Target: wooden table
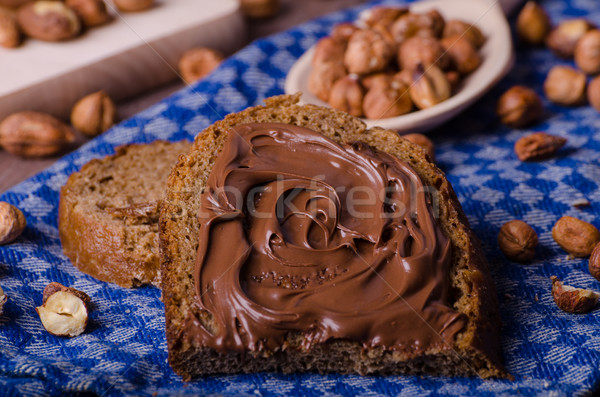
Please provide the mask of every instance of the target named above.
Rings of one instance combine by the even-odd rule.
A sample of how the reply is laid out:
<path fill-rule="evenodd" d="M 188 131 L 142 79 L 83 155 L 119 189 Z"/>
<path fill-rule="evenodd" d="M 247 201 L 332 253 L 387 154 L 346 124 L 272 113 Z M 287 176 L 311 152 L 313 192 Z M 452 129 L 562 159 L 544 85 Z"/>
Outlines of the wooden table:
<path fill-rule="evenodd" d="M 284 30 L 315 17 L 340 9 L 363 3 L 367 0 L 281 0 L 281 9 L 275 17 L 269 19 L 248 21 L 248 42 L 261 37 Z M 55 162 L 58 157 L 42 159 L 22 159 L 0 150 L 0 192 L 4 192 L 12 186 L 43 170 Z M 157 102 L 183 87 L 183 83 L 174 79 L 173 82 L 152 91 L 117 104 L 120 118 L 126 119 Z"/>

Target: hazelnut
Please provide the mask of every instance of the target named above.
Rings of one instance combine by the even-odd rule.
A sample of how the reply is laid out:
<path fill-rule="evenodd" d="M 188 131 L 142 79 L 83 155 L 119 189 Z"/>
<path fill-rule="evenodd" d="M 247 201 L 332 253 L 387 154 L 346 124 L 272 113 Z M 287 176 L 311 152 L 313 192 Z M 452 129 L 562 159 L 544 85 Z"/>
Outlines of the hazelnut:
<path fill-rule="evenodd" d="M 516 141 L 514 148 L 514 150 L 518 158 L 522 161 L 535 161 L 544 159 L 550 157 L 555 154 L 558 150 L 564 146 L 567 141 L 565 138 L 548 134 L 543 132 L 537 132 L 525 136 Z"/>
<path fill-rule="evenodd" d="M 444 28 L 444 19 L 435 9 L 425 14 L 410 13 L 400 16 L 389 28 L 390 33 L 396 43 L 401 44 L 408 39 L 415 36 L 426 37 L 440 37 L 441 34 Z"/>
<path fill-rule="evenodd" d="M 518 37 L 527 44 L 534 45 L 542 45 L 551 29 L 551 23 L 547 14 L 543 8 L 534 1 L 528 1 L 518 15 L 516 28 Z"/>
<path fill-rule="evenodd" d="M 318 64 L 333 61 L 338 61 L 343 62 L 344 56 L 346 49 L 346 42 L 332 37 L 325 37 L 316 42 L 314 54 L 311 63 L 313 67 Z"/>
<path fill-rule="evenodd" d="M 120 11 L 129 12 L 134 12 L 143 11 L 149 9 L 154 6 L 154 0 L 113 0 L 114 4 Z"/>
<path fill-rule="evenodd" d="M 24 33 L 31 37 L 45 41 L 58 41 L 70 39 L 78 35 L 81 29 L 81 24 L 78 16 L 73 10 L 60 1 L 36 1 L 23 6 L 18 10 L 17 17 L 19 23 Z"/>
<path fill-rule="evenodd" d="M 378 7 L 374 7 L 367 10 L 361 14 L 359 20 L 368 26 L 372 27 L 379 24 L 388 28 L 402 15 L 408 14 L 408 9 L 406 8 L 386 7 L 380 6 Z"/>
<path fill-rule="evenodd" d="M 445 25 L 442 37 L 446 37 L 459 36 L 463 37 L 469 41 L 475 48 L 480 48 L 485 42 L 485 37 L 479 28 L 472 24 L 467 23 L 459 20 L 448 20 Z"/>
<path fill-rule="evenodd" d="M 359 117 L 363 115 L 362 106 L 363 108 L 363 99 L 364 93 L 359 81 L 355 77 L 345 76 L 335 82 L 332 87 L 329 98 L 329 105 L 335 109 L 344 111 L 356 117 Z"/>
<path fill-rule="evenodd" d="M 14 15 L 6 10 L 0 9 L 0 46 L 11 48 L 18 47 L 21 43 L 21 30 Z"/>
<path fill-rule="evenodd" d="M 331 32 L 330 36 L 333 38 L 347 43 L 353 33 L 361 29 L 353 23 L 346 23 L 342 23 L 334 26 Z"/>
<path fill-rule="evenodd" d="M 413 81 L 413 71 L 407 69 L 403 69 L 396 73 L 393 77 L 394 79 L 399 81 L 405 85 L 408 86 L 412 85 Z"/>
<path fill-rule="evenodd" d="M 445 69 L 448 67 L 450 58 L 446 56 L 444 49 L 438 40 L 434 38 L 416 36 L 406 40 L 403 44 L 402 44 L 398 53 L 398 64 L 404 69 L 414 70 L 419 63 L 426 67 L 430 65 L 435 65 L 441 69 Z"/>
<path fill-rule="evenodd" d="M 73 288 L 66 287 L 58 283 L 53 282 L 46 287 L 43 293 L 43 305 L 35 308 L 45 329 L 50 333 L 57 336 L 74 337 L 83 333 L 87 324 L 90 299 L 88 295 Z"/>
<path fill-rule="evenodd" d="M 412 101 L 419 109 L 423 109 L 431 107 L 449 98 L 450 96 L 450 85 L 445 75 L 440 68 L 432 65 L 424 69 L 420 63 L 415 69 L 413 76 L 413 82 L 409 90 Z"/>
<path fill-rule="evenodd" d="M 77 129 L 86 135 L 92 137 L 97 135 L 107 130 L 114 124 L 116 117 L 116 108 L 114 103 L 110 97 L 103 91 L 99 91 L 88 95 L 78 101 L 74 106 L 71 113 L 71 124 Z"/>
<path fill-rule="evenodd" d="M 463 75 L 467 75 L 477 69 L 481 63 L 481 58 L 475 47 L 471 43 L 470 41 L 463 37 L 459 36 L 451 36 L 441 39 L 440 43 L 449 56 L 454 66 L 459 73 Z"/>
<path fill-rule="evenodd" d="M 105 23 L 112 19 L 103 0 L 66 0 L 65 4 L 69 7 L 74 10 L 81 20 L 84 26 L 89 27 L 94 27 Z"/>
<path fill-rule="evenodd" d="M 535 253 L 535 249 L 538 243 L 538 236 L 531 226 L 520 220 L 513 220 L 504 224 L 501 228 L 498 235 L 498 243 L 501 250 L 506 257 L 512 261 L 525 263 L 533 261 Z"/>
<path fill-rule="evenodd" d="M 18 208 L 6 202 L 0 202 L 0 245 L 9 244 L 19 237 L 25 228 L 27 223 L 24 215 Z"/>
<path fill-rule="evenodd" d="M 554 66 L 549 72 L 544 83 L 544 90 L 547 98 L 554 103 L 568 106 L 581 104 L 585 101 L 586 95 L 586 85 L 587 83 L 585 74 L 573 68 L 566 66 Z"/>
<path fill-rule="evenodd" d="M 0 315 L 2 315 L 3 311 L 3 307 L 7 300 L 7 297 L 2 288 L 0 286 Z"/>
<path fill-rule="evenodd" d="M 599 294 L 591 290 L 576 288 L 563 284 L 556 276 L 552 276 L 552 294 L 556 304 L 562 310 L 569 313 L 577 313 L 582 314 L 587 313 L 595 307 L 600 296 Z"/>
<path fill-rule="evenodd" d="M 267 18 L 276 15 L 279 10 L 280 6 L 280 0 L 241 0 L 241 5 L 242 11 L 246 17 L 254 19 Z"/>
<path fill-rule="evenodd" d="M 328 62 L 317 65 L 311 69 L 308 82 L 308 91 L 323 101 L 328 102 L 331 89 L 336 81 L 346 75 L 345 69 L 343 63 L 333 61 L 335 62 Z"/>
<path fill-rule="evenodd" d="M 390 84 L 393 77 L 394 76 L 387 73 L 379 72 L 381 73 L 377 73 L 361 77 L 361 83 L 364 88 L 368 90 L 376 86 L 386 86 Z"/>
<path fill-rule="evenodd" d="M 224 58 L 223 54 L 216 50 L 203 47 L 198 47 L 186 51 L 179 60 L 179 70 L 182 77 L 186 83 L 190 84 L 198 80 L 207 75 L 220 65 Z"/>
<path fill-rule="evenodd" d="M 392 49 L 384 37 L 378 32 L 371 30 L 357 30 L 351 37 L 348 43 L 344 58 L 344 63 L 349 73 L 353 73 L 361 75 L 377 72 L 383 70 L 389 63 L 392 57 Z"/>
<path fill-rule="evenodd" d="M 518 128 L 527 126 L 536 122 L 540 119 L 543 111 L 543 104 L 541 98 L 532 90 L 523 86 L 514 86 L 509 89 L 499 98 L 496 109 L 496 112 L 499 117 L 501 122 L 509 126 Z"/>
<path fill-rule="evenodd" d="M 380 80 L 375 84 L 373 84 L 365 96 L 363 103 L 363 110 L 366 117 L 370 119 L 379 119 L 393 117 L 408 113 L 412 110 L 413 106 L 408 90 L 408 86 L 393 78 L 388 77 L 387 81 Z"/>
<path fill-rule="evenodd" d="M 546 45 L 558 56 L 564 58 L 573 58 L 575 47 L 578 40 L 588 31 L 592 29 L 592 25 L 586 20 L 582 18 L 576 18 L 563 21 L 555 28 L 550 32 L 546 40 Z"/>
<path fill-rule="evenodd" d="M 600 112 L 600 76 L 593 78 L 590 82 L 588 86 L 587 93 L 587 97 L 589 102 L 591 106 Z"/>
<path fill-rule="evenodd" d="M 0 144 L 7 152 L 24 157 L 36 157 L 51 156 L 59 153 L 75 141 L 75 136 L 71 128 L 55 118 L 47 114 L 28 111 L 11 114 L 0 123 Z"/>
<path fill-rule="evenodd" d="M 445 72 L 446 77 L 450 85 L 451 89 L 451 93 L 453 93 L 457 91 L 460 86 L 461 82 L 462 82 L 460 73 L 459 72 L 450 70 L 452 71 L 449 71 Z"/>
<path fill-rule="evenodd" d="M 422 134 L 418 133 L 410 133 L 408 134 L 402 135 L 402 139 L 403 138 L 423 148 L 433 162 L 435 159 L 435 147 L 433 142 L 426 136 Z"/>
<path fill-rule="evenodd" d="M 0 6 L 2 6 L 10 8 L 16 8 L 21 6 L 27 3 L 33 1 L 31 0 L 0 0 Z"/>
<path fill-rule="evenodd" d="M 554 239 L 558 244 L 562 248 L 570 254 L 576 257 L 589 257 L 594 248 L 600 241 L 600 231 L 594 225 L 576 218 L 568 216 L 563 216 L 554 224 L 552 231 L 552 235 Z"/>
<path fill-rule="evenodd" d="M 585 74 L 594 75 L 600 73 L 600 30 L 594 29 L 587 32 L 577 41 L 574 52 L 575 63 Z"/>
<path fill-rule="evenodd" d="M 593 277 L 600 281 L 600 243 L 598 243 L 595 247 L 591 254 L 588 265 L 590 273 Z"/>

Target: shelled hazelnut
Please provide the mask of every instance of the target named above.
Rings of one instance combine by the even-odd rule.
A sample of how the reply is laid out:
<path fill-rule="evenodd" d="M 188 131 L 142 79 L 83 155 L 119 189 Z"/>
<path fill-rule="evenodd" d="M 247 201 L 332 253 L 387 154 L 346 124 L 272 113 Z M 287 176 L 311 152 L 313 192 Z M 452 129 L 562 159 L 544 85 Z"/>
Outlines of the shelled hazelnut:
<path fill-rule="evenodd" d="M 146 10 L 152 8 L 154 5 L 154 0 L 113 0 L 114 4 L 120 11 L 129 12 L 137 12 Z"/>
<path fill-rule="evenodd" d="M 2 315 L 3 311 L 4 304 L 6 303 L 7 299 L 7 297 L 2 288 L 0 286 L 0 315 Z"/>
<path fill-rule="evenodd" d="M 480 48 L 485 42 L 485 37 L 479 28 L 472 24 L 467 23 L 462 21 L 453 19 L 446 22 L 443 33 L 442 37 L 460 36 L 465 38 L 476 48 Z"/>
<path fill-rule="evenodd" d="M 343 63 L 334 61 L 332 62 L 328 62 L 316 65 L 311 70 L 308 81 L 308 90 L 313 94 L 323 101 L 328 102 L 331 89 L 336 81 L 346 75 L 346 72 Z"/>
<path fill-rule="evenodd" d="M 592 29 L 585 33 L 577 42 L 574 52 L 575 63 L 584 73 L 591 75 L 600 74 L 600 30 L 596 29 Z"/>
<path fill-rule="evenodd" d="M 78 16 L 72 9 L 61 2 L 57 1 L 48 1 L 44 0 L 29 3 L 20 8 L 17 13 L 18 22 L 25 34 L 34 38 L 45 41 L 56 41 L 67 40 L 75 37 L 81 32 L 81 23 Z"/>
<path fill-rule="evenodd" d="M 465 75 L 469 74 L 478 68 L 481 63 L 481 58 L 475 47 L 471 43 L 470 41 L 463 37 L 459 36 L 450 36 L 442 39 L 440 42 L 442 46 L 451 59 L 453 67 L 461 74 Z"/>
<path fill-rule="evenodd" d="M 184 81 L 190 84 L 198 80 L 207 75 L 220 65 L 224 58 L 224 55 L 220 52 L 211 48 L 201 47 L 193 48 L 185 52 L 180 59 L 178 65 L 180 73 Z"/>
<path fill-rule="evenodd" d="M 414 69 L 413 82 L 409 90 L 410 96 L 414 104 L 420 109 L 425 109 L 433 106 L 449 98 L 451 93 L 450 85 L 445 75 L 441 69 L 436 66 L 432 65 L 425 69 L 420 64 Z"/>
<path fill-rule="evenodd" d="M 562 216 L 555 224 L 552 229 L 552 236 L 559 246 L 571 255 L 578 257 L 589 257 L 595 247 L 600 241 L 600 231 L 594 225 L 579 219 L 569 216 Z"/>
<path fill-rule="evenodd" d="M 344 111 L 354 116 L 359 117 L 363 115 L 363 101 L 364 91 L 360 83 L 356 77 L 350 76 L 344 76 L 336 81 L 333 85 L 329 97 L 329 103 L 332 108 Z"/>
<path fill-rule="evenodd" d="M 10 8 L 17 8 L 29 2 L 31 2 L 31 0 L 0 0 L 0 6 L 2 6 Z"/>
<path fill-rule="evenodd" d="M 568 106 L 577 105 L 585 102 L 586 94 L 586 85 L 587 83 L 585 74 L 573 68 L 566 66 L 554 66 L 549 72 L 544 83 L 544 90 L 547 98 L 554 103 Z"/>
<path fill-rule="evenodd" d="M 518 16 L 516 29 L 519 38 L 524 42 L 531 45 L 542 45 L 550 31 L 551 27 L 551 23 L 547 13 L 541 6 L 534 1 L 530 0 L 525 5 Z"/>
<path fill-rule="evenodd" d="M 0 202 L 0 245 L 8 244 L 16 240 L 24 230 L 27 224 L 24 214 L 16 207 L 6 202 Z"/>
<path fill-rule="evenodd" d="M 514 146 L 514 150 L 520 161 L 534 161 L 546 159 L 554 155 L 566 144 L 567 140 L 562 137 L 548 134 L 544 132 L 535 132 L 527 135 L 517 140 Z"/>
<path fill-rule="evenodd" d="M 600 112 L 600 76 L 599 76 L 592 79 L 588 85 L 587 93 L 587 97 L 589 102 L 591 106 Z"/>
<path fill-rule="evenodd" d="M 344 54 L 348 43 L 342 39 L 338 39 L 333 37 L 325 37 L 320 39 L 315 46 L 314 54 L 311 63 L 313 67 L 318 64 L 333 61 L 338 61 L 343 62 L 344 58 Z"/>
<path fill-rule="evenodd" d="M 79 100 L 73 107 L 71 114 L 71 124 L 78 130 L 88 136 L 93 137 L 105 131 L 114 124 L 116 117 L 116 106 L 110 97 L 103 91 L 99 91 L 88 95 Z"/>
<path fill-rule="evenodd" d="M 106 6 L 103 0 L 66 0 L 65 4 L 69 7 L 74 10 L 81 20 L 85 27 L 92 27 L 104 24 L 110 20 L 111 18 Z"/>
<path fill-rule="evenodd" d="M 11 48 L 18 47 L 21 43 L 22 37 L 21 30 L 19 26 L 15 16 L 10 12 L 6 10 L 0 8 L 0 45 L 7 48 Z"/>
<path fill-rule="evenodd" d="M 280 0 L 240 0 L 242 12 L 249 18 L 255 19 L 268 18 L 276 15 L 280 8 Z"/>
<path fill-rule="evenodd" d="M 351 23 L 339 23 L 341 24 L 335 25 L 331 32 L 330 37 L 340 40 L 347 43 L 353 33 L 360 29 L 359 27 Z"/>
<path fill-rule="evenodd" d="M 576 18 L 563 21 L 555 28 L 550 32 L 546 40 L 546 45 L 558 56 L 564 58 L 572 58 L 574 54 L 576 43 L 585 33 L 592 29 L 592 25 L 586 19 L 580 18 Z"/>
<path fill-rule="evenodd" d="M 444 28 L 445 22 L 442 16 L 436 10 L 432 10 L 427 13 L 420 14 L 418 13 L 408 13 L 401 16 L 390 26 L 390 33 L 394 40 L 399 44 L 412 37 L 418 36 L 423 37 L 439 37 L 442 33 Z"/>
<path fill-rule="evenodd" d="M 498 243 L 501 250 L 506 257 L 512 261 L 524 263 L 531 262 L 535 254 L 535 249 L 538 243 L 538 238 L 537 234 L 530 225 L 520 220 L 513 220 L 504 224 L 501 228 L 498 235 Z"/>
<path fill-rule="evenodd" d="M 447 55 L 439 40 L 435 38 L 415 36 L 406 40 L 400 47 L 398 54 L 398 63 L 403 69 L 414 70 L 419 63 L 427 67 L 430 65 L 435 65 L 442 69 L 448 68 L 450 58 Z"/>
<path fill-rule="evenodd" d="M 577 288 L 563 284 L 556 276 L 552 276 L 552 294 L 556 304 L 562 310 L 569 313 L 575 313 L 584 314 L 590 312 L 596 305 L 600 296 L 597 292 L 587 289 Z"/>
<path fill-rule="evenodd" d="M 435 161 L 435 147 L 433 142 L 426 136 L 422 134 L 418 133 L 411 133 L 409 134 L 402 135 L 402 139 L 403 138 L 419 146 L 424 149 L 427 154 L 428 154 L 432 161 Z"/>
<path fill-rule="evenodd" d="M 357 30 L 350 38 L 344 57 L 344 64 L 349 73 L 353 73 L 361 75 L 377 72 L 383 70 L 388 64 L 393 54 L 392 49 L 380 33 L 372 30 Z"/>
<path fill-rule="evenodd" d="M 600 281 L 600 243 L 598 243 L 595 247 L 591 254 L 588 265 L 589 270 L 591 275 L 595 278 Z"/>
<path fill-rule="evenodd" d="M 537 95 L 535 91 L 523 86 L 514 86 L 505 92 L 499 99 L 497 103 L 496 112 L 502 123 L 512 127 L 520 128 L 535 123 L 541 117 L 543 110 L 543 104 L 541 98 Z"/>
<path fill-rule="evenodd" d="M 377 84 L 373 84 L 364 97 L 363 106 L 364 115 L 370 119 L 379 119 L 399 116 L 409 112 L 413 109 L 413 104 L 408 91 L 408 86 L 404 84 L 400 81 L 393 78 L 388 78 L 388 80 Z"/>
<path fill-rule="evenodd" d="M 88 322 L 89 303 L 90 299 L 88 295 L 81 291 L 68 287 L 56 282 L 51 282 L 43 291 L 43 305 L 35 308 L 45 329 L 50 333 L 57 336 L 72 337 L 77 336 L 84 332 Z"/>
<path fill-rule="evenodd" d="M 378 7 L 374 7 L 365 11 L 365 12 L 361 14 L 360 19 L 363 23 L 370 27 L 377 25 L 382 25 L 387 28 L 398 19 L 401 15 L 408 14 L 408 9 L 406 8 L 388 7 L 380 6 Z"/>

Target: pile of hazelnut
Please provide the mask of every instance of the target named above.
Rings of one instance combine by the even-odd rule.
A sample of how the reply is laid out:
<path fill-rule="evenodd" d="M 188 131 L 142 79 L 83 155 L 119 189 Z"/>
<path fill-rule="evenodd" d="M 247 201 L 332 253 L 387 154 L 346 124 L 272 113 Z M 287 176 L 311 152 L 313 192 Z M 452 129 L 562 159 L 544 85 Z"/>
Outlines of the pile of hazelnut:
<path fill-rule="evenodd" d="M 377 7 L 364 12 L 356 24 L 346 23 L 335 26 L 330 35 L 320 40 L 316 45 L 307 90 L 334 108 L 345 111 L 355 116 L 376 119 L 394 117 L 411 112 L 414 108 L 423 109 L 433 106 L 449 98 L 458 88 L 462 79 L 480 66 L 482 60 L 478 50 L 485 42 L 485 37 L 477 27 L 459 20 L 446 20 L 436 9 L 423 13 L 414 13 L 404 8 Z"/>
<path fill-rule="evenodd" d="M 24 35 L 33 38 L 44 41 L 53 42 L 71 39 L 78 36 L 84 30 L 108 23 L 112 18 L 103 0 L 66 0 L 62 1 L 52 0 L 0 0 L 0 45 L 9 48 L 18 47 L 21 43 Z M 136 12 L 150 9 L 154 4 L 154 0 L 112 0 L 113 4 L 122 12 Z"/>

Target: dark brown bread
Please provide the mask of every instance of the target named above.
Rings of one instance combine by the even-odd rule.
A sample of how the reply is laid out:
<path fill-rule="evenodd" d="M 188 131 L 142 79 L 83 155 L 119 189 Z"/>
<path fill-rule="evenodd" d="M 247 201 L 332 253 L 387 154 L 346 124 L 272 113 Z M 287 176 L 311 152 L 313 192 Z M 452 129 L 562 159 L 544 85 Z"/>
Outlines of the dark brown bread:
<path fill-rule="evenodd" d="M 159 286 L 160 280 L 158 249 L 158 202 L 162 197 L 168 174 L 180 155 L 189 149 L 190 143 L 186 141 L 175 143 L 157 141 L 150 144 L 135 144 L 119 147 L 114 155 L 92 160 L 71 176 L 61 190 L 59 208 L 59 232 L 64 252 L 76 267 L 93 277 L 129 288 L 151 283 Z"/>
<path fill-rule="evenodd" d="M 499 340 L 500 325 L 496 294 L 479 244 L 474 236 L 453 190 L 443 174 L 421 148 L 402 138 L 392 131 L 380 129 L 368 130 L 360 120 L 341 112 L 311 105 L 297 105 L 298 96 L 282 96 L 266 99 L 266 106 L 259 106 L 231 115 L 209 127 L 197 136 L 189 155 L 182 156 L 168 179 L 166 196 L 160 207 L 160 241 L 163 296 L 166 314 L 166 326 L 170 365 L 186 380 L 204 374 L 266 371 L 300 372 L 309 371 L 369 374 L 374 373 L 420 373 L 490 377 L 510 377 L 502 367 Z M 338 142 L 363 141 L 376 148 L 394 155 L 410 164 L 426 184 L 439 190 L 441 211 L 439 221 L 443 231 L 451 241 L 453 248 L 451 279 L 454 308 L 468 317 L 468 324 L 452 346 L 431 350 L 424 354 L 401 353 L 383 349 L 364 349 L 361 343 L 339 339 L 316 345 L 307 351 L 300 348 L 304 335 L 288 334 L 286 349 L 273 352 L 222 353 L 198 344 L 190 327 L 199 327 L 200 321 L 209 329 L 213 325 L 209 314 L 201 311 L 195 302 L 194 271 L 199 234 L 197 217 L 200 195 L 214 163 L 222 148 L 231 127 L 248 122 L 281 122 L 310 128 Z"/>

